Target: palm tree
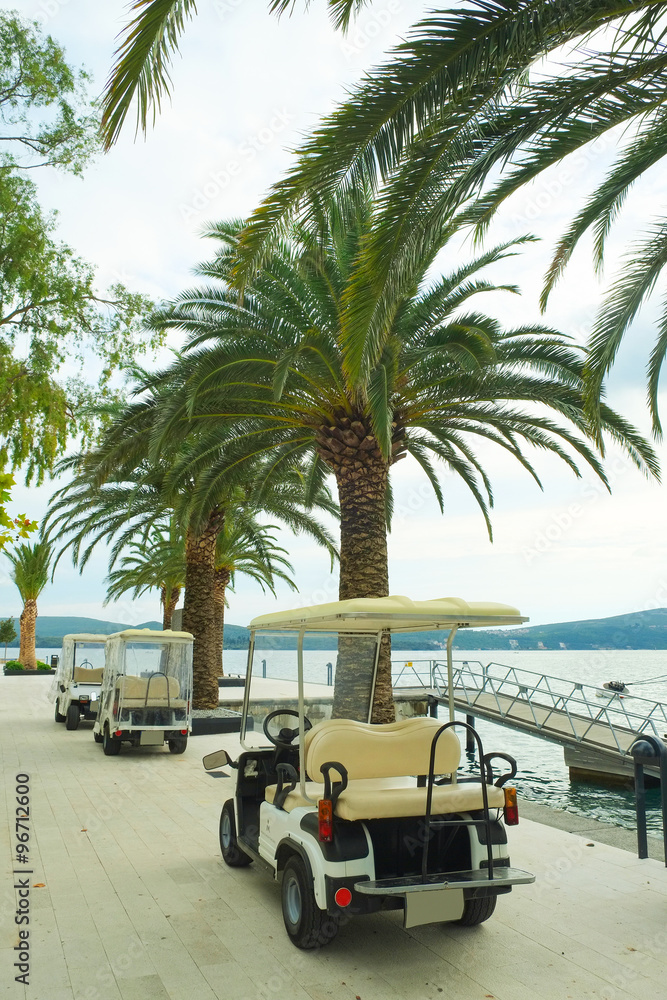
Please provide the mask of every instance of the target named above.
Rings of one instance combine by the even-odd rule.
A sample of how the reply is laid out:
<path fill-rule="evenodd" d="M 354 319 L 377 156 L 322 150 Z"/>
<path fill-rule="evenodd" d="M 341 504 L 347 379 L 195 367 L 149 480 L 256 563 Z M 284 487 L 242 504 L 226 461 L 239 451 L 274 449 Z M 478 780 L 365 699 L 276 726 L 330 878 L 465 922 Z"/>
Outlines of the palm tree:
<path fill-rule="evenodd" d="M 464 7 L 429 13 L 383 67 L 368 76 L 347 102 L 328 117 L 302 149 L 296 166 L 273 189 L 251 219 L 241 245 L 234 281 L 242 285 L 267 258 L 290 217 L 316 191 L 324 199 L 368 185 L 382 185 L 384 209 L 366 260 L 368 272 L 380 277 L 399 244 L 426 223 L 422 204 L 428 188 L 436 226 L 444 216 L 452 217 L 498 166 L 514 165 L 457 220 L 484 229 L 498 206 L 517 189 L 560 160 L 598 138 L 622 129 L 625 139 L 615 164 L 558 242 L 544 283 L 543 306 L 582 236 L 593 229 L 595 266 L 602 268 L 607 235 L 633 182 L 663 158 L 667 120 L 664 111 L 667 56 L 663 43 L 667 17 L 662 0 L 580 0 L 473 0 Z M 139 122 L 145 130 L 150 108 L 159 109 L 162 96 L 169 91 L 168 62 L 188 18 L 196 10 L 193 0 L 143 0 L 134 5 L 139 12 L 129 26 L 108 83 L 104 105 L 104 135 L 107 146 L 115 140 L 135 94 L 138 98 Z M 645 299 L 650 295 L 667 259 L 667 225 L 658 214 L 628 252 L 603 302 L 591 336 L 586 375 L 588 413 L 595 419 L 604 376 L 611 367 L 624 335 Z M 658 382 L 667 347 L 667 310 L 663 310 L 648 367 L 648 396 L 655 434 L 661 434 L 657 403 Z M 327 0 L 335 23 L 346 28 L 353 11 L 365 0 Z M 554 77 L 545 76 L 541 60 L 558 49 L 560 72 Z M 281 12 L 292 7 L 291 0 L 271 0 L 270 9 Z M 361 315 L 357 335 L 362 338 L 367 315 Z"/>
<path fill-rule="evenodd" d="M 286 557 L 287 550 L 278 545 L 274 533 L 276 526 L 259 524 L 253 512 L 248 513 L 242 509 L 227 519 L 223 530 L 218 536 L 215 563 L 215 586 L 214 597 L 216 612 L 216 629 L 217 663 L 223 664 L 224 620 L 227 587 L 232 586 L 237 575 L 244 575 L 258 582 L 264 592 L 266 588 L 275 596 L 275 584 L 278 579 L 287 583 L 292 590 L 298 590 L 291 576 L 294 568 Z"/>
<path fill-rule="evenodd" d="M 524 443 L 555 453 L 579 476 L 578 459 L 585 461 L 605 480 L 600 461 L 585 439 L 589 432 L 581 397 L 585 355 L 558 332 L 534 325 L 504 331 L 496 321 L 469 306 L 471 296 L 498 289 L 479 275 L 483 268 L 517 251 L 513 243 L 499 247 L 429 283 L 425 277 L 446 237 L 446 225 L 423 236 L 419 254 L 399 257 L 382 289 L 375 290 L 375 309 L 363 338 L 347 336 L 349 315 L 366 307 L 367 287 L 355 282 L 373 226 L 372 205 L 359 199 L 357 205 L 314 206 L 318 230 L 295 227 L 240 298 L 229 285 L 241 223 L 220 224 L 209 231 L 222 245 L 216 258 L 200 272 L 217 283 L 184 293 L 171 309 L 155 315 L 156 325 L 190 333 L 190 342 L 171 377 L 171 391 L 161 411 L 163 441 L 172 440 L 191 418 L 200 428 L 198 440 L 214 439 L 217 427 L 224 428 L 228 443 L 216 462 L 204 451 L 212 484 L 259 452 L 270 457 L 265 468 L 273 473 L 297 459 L 308 462 L 308 474 L 315 482 L 328 472 L 336 476 L 341 516 L 339 599 L 388 595 L 387 520 L 391 508 L 390 471 L 394 463 L 410 453 L 428 476 L 442 509 L 444 497 L 434 459 L 441 461 L 467 484 L 490 527 L 491 485 L 474 449 L 474 439 L 489 440 L 507 451 L 540 483 L 535 470 L 523 452 Z M 640 468 L 658 474 L 652 449 L 629 424 L 603 404 L 603 427 Z M 374 719 L 384 722 L 393 715 L 389 649 L 384 652 L 377 686 Z M 354 677 L 346 678 L 339 659 L 335 708 L 340 715 L 359 712 Z M 200 498 L 206 499 L 206 480 L 198 482 Z"/>
<path fill-rule="evenodd" d="M 337 508 L 324 484 L 314 484 L 306 504 L 304 500 L 304 479 L 296 468 L 279 477 L 263 474 L 261 457 L 252 467 L 211 478 L 207 470 L 225 448 L 225 436 L 218 430 L 214 440 L 205 439 L 190 425 L 176 442 L 176 436 L 152 453 L 151 430 L 158 420 L 163 398 L 168 399 L 172 390 L 168 379 L 155 376 L 153 392 L 108 427 L 97 450 L 67 459 L 59 469 L 76 473 L 70 482 L 53 496 L 45 523 L 50 534 L 58 533 L 61 544 L 58 558 L 71 547 L 74 563 L 83 569 L 97 543 L 114 539 L 110 560 L 110 572 L 124 549 L 133 543 L 144 547 L 165 516 L 174 518 L 185 541 L 185 591 L 183 628 L 194 635 L 194 708 L 217 707 L 220 662 L 217 656 L 215 601 L 215 557 L 218 534 L 224 529 L 226 517 L 239 508 L 247 511 L 262 510 L 296 532 L 302 531 L 327 548 L 332 559 L 336 554 L 333 539 L 310 511 L 319 509 L 335 516 Z M 260 499 L 256 489 L 255 481 L 266 484 Z"/>
<path fill-rule="evenodd" d="M 20 618 L 20 643 L 19 660 L 25 670 L 35 670 L 37 666 L 35 643 L 36 620 L 38 615 L 37 600 L 49 580 L 52 546 L 47 540 L 42 539 L 32 543 L 24 543 L 16 544 L 13 550 L 6 550 L 5 554 L 12 564 L 11 576 L 18 589 L 24 605 Z"/>
<path fill-rule="evenodd" d="M 161 626 L 166 630 L 171 629 L 172 617 L 185 584 L 186 567 L 184 541 L 172 517 L 171 522 L 159 523 L 152 526 L 148 535 L 130 545 L 128 554 L 123 556 L 118 567 L 110 570 L 105 604 L 119 599 L 124 593 L 131 592 L 134 598 L 155 589 L 159 590 L 163 621 Z"/>
<path fill-rule="evenodd" d="M 235 280 L 242 283 L 265 258 L 290 217 L 315 190 L 323 199 L 368 184 L 380 189 L 382 209 L 366 265 L 369 273 L 381 274 L 397 244 L 412 237 L 416 218 L 423 227 L 457 215 L 456 225 L 473 225 L 480 236 L 499 207 L 514 193 L 550 167 L 602 137 L 609 136 L 619 149 L 615 162 L 557 242 L 542 291 L 542 308 L 584 234 L 593 232 L 593 261 L 599 273 L 603 268 L 607 238 L 634 182 L 663 159 L 667 134 L 665 104 L 667 12 L 660 0 L 567 2 L 560 0 L 474 0 L 460 8 L 431 13 L 413 28 L 410 39 L 395 49 L 391 60 L 364 80 L 350 99 L 324 121 L 300 151 L 297 165 L 276 185 L 250 220 L 242 245 Z M 623 338 L 647 297 L 651 294 L 667 260 L 667 224 L 658 211 L 626 253 L 603 300 L 591 334 L 586 372 L 586 396 L 589 415 L 595 418 L 603 380 L 612 365 Z M 661 435 L 657 396 L 660 373 L 667 349 L 667 309 L 663 306 L 647 371 L 648 398 L 655 434 Z M 553 52 L 559 67 L 549 76 L 543 58 Z M 481 190 L 491 174 L 491 187 Z M 349 12 L 353 2 L 341 5 Z"/>

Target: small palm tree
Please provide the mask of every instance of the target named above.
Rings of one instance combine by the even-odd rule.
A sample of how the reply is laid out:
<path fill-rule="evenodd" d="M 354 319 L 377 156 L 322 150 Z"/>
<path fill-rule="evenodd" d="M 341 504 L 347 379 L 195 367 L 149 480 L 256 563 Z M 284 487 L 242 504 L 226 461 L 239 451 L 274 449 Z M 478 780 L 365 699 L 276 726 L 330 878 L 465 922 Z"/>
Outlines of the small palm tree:
<path fill-rule="evenodd" d="M 130 592 L 134 598 L 155 589 L 159 590 L 162 610 L 162 627 L 166 630 L 171 628 L 173 614 L 185 584 L 186 568 L 184 539 L 172 518 L 171 523 L 159 523 L 152 526 L 147 536 L 130 544 L 130 552 L 123 556 L 118 567 L 110 570 L 105 604 L 117 600 L 125 593 Z"/>
<path fill-rule="evenodd" d="M 19 660 L 25 669 L 34 671 L 37 667 L 35 641 L 37 610 L 37 599 L 49 580 L 51 561 L 53 552 L 51 543 L 45 540 L 41 540 L 34 543 L 23 543 L 16 545 L 13 550 L 6 550 L 5 554 L 12 564 L 11 576 L 18 589 L 24 604 L 20 619 L 20 643 Z"/>
<path fill-rule="evenodd" d="M 287 557 L 287 550 L 278 545 L 274 533 L 276 525 L 260 525 L 253 514 L 249 514 L 241 509 L 226 520 L 223 531 L 219 534 L 216 547 L 214 600 L 216 609 L 216 638 L 218 662 L 222 663 L 224 640 L 224 618 L 227 587 L 232 586 L 237 575 L 244 575 L 258 582 L 264 592 L 267 588 L 275 597 L 275 584 L 278 579 L 287 583 L 291 589 L 296 591 L 297 587 L 291 576 L 293 568 Z"/>

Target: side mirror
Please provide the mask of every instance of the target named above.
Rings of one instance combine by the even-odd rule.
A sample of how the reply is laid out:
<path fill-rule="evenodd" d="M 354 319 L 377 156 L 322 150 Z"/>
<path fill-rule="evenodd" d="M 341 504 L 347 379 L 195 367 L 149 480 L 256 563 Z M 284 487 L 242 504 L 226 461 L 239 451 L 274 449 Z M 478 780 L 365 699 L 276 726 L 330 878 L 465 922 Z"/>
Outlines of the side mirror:
<path fill-rule="evenodd" d="M 238 766 L 230 757 L 226 750 L 219 750 L 203 757 L 202 761 L 204 768 L 208 771 L 213 770 L 225 765 L 235 768 Z"/>

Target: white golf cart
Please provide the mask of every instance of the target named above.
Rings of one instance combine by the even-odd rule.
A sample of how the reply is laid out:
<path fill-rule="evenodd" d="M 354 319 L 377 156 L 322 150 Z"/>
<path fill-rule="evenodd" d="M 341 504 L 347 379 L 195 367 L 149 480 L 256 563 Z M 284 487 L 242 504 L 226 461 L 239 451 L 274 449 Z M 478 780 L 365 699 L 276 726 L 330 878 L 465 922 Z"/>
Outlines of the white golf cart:
<path fill-rule="evenodd" d="M 525 622 L 516 609 L 501 605 L 471 604 L 453 598 L 415 603 L 404 596 L 344 601 L 258 617 L 252 621 L 241 733 L 242 754 L 236 762 L 223 750 L 204 757 L 204 768 L 211 770 L 225 764 L 237 770 L 235 796 L 224 803 L 220 821 L 220 843 L 224 862 L 235 868 L 258 862 L 282 882 L 282 910 L 288 937 L 300 948 L 320 947 L 334 938 L 342 919 L 383 909 L 404 909 L 404 927 L 452 920 L 468 926 L 479 924 L 492 914 L 499 894 L 510 892 L 513 885 L 535 881 L 533 874 L 510 867 L 505 826 L 518 822 L 515 788 L 501 787 L 516 774 L 516 763 L 506 754 L 485 754 L 476 730 L 454 720 L 451 649 L 457 629 Z M 377 667 L 388 633 L 449 628 L 447 647 L 450 721 L 443 725 L 437 718 L 415 717 L 380 725 L 370 724 Z M 265 693 L 256 701 L 253 662 L 257 637 L 287 632 L 297 636 L 298 698 L 273 711 Z M 320 640 L 327 632 L 338 651 L 333 704 L 304 686 L 304 637 L 314 633 Z M 479 778 L 457 777 L 461 749 L 455 726 L 466 728 L 474 737 L 478 750 Z M 510 764 L 510 770 L 496 778 L 493 773 L 494 757 Z"/>
<path fill-rule="evenodd" d="M 60 723 L 64 722 L 67 730 L 76 730 L 81 719 L 92 720 L 96 718 L 99 694 L 102 680 L 104 665 L 106 635 L 79 633 L 64 636 L 57 670 L 51 690 L 51 696 L 55 703 L 55 721 Z"/>
<path fill-rule="evenodd" d="M 179 754 L 185 751 L 191 726 L 192 681 L 192 659 L 193 637 L 187 632 L 127 629 L 107 637 L 99 708 L 94 728 L 95 740 L 102 741 L 105 755 L 117 755 L 124 741 L 136 746 L 161 746 L 167 741 L 170 752 Z"/>

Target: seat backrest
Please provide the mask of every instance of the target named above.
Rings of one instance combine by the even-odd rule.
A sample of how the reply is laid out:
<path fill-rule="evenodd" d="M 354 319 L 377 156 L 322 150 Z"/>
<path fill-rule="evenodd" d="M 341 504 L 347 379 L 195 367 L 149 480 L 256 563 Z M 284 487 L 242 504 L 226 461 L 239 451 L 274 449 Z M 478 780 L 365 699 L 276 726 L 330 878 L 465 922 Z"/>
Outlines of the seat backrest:
<path fill-rule="evenodd" d="M 88 668 L 80 666 L 75 666 L 73 672 L 73 680 L 78 683 L 101 684 L 104 668 Z"/>
<path fill-rule="evenodd" d="M 311 781 L 324 782 L 320 769 L 322 764 L 329 761 L 337 761 L 346 767 L 349 779 L 396 777 L 428 773 L 432 741 L 435 733 L 443 724 L 436 719 L 419 717 L 388 724 L 367 724 L 345 719 L 326 720 L 319 723 L 306 733 L 304 744 L 306 770 Z M 444 731 L 438 740 L 435 764 L 435 774 L 448 774 L 457 770 L 461 755 L 460 741 L 452 729 Z"/>
<path fill-rule="evenodd" d="M 180 695 L 180 685 L 176 678 L 158 674 L 150 678 L 138 677 L 131 675 L 122 675 L 118 677 L 116 683 L 123 699 L 145 700 L 148 692 L 148 705 L 158 700 L 166 702 L 167 698 L 174 699 Z"/>

